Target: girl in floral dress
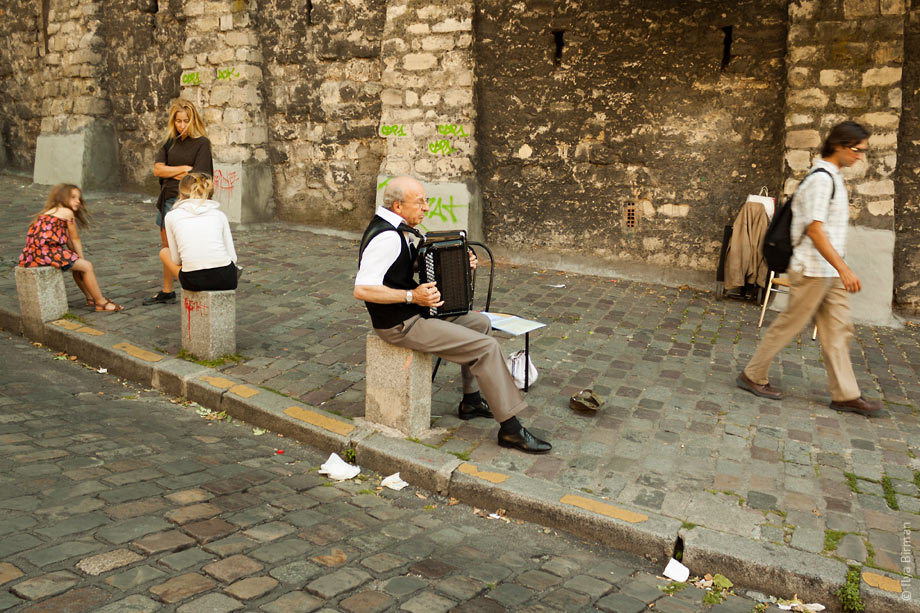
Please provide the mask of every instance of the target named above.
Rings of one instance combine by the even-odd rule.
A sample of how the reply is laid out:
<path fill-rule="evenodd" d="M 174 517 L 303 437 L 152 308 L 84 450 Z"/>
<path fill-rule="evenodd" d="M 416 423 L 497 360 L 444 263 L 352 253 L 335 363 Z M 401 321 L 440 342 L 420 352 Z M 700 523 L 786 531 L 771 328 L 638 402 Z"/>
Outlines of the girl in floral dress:
<path fill-rule="evenodd" d="M 60 184 L 53 188 L 43 208 L 29 228 L 25 247 L 19 259 L 19 267 L 53 266 L 65 271 L 70 269 L 76 283 L 86 297 L 86 305 L 100 312 L 118 312 L 124 308 L 105 298 L 101 292 L 91 263 L 83 257 L 82 244 L 76 226 L 87 227 L 87 209 L 80 190 L 76 185 Z"/>

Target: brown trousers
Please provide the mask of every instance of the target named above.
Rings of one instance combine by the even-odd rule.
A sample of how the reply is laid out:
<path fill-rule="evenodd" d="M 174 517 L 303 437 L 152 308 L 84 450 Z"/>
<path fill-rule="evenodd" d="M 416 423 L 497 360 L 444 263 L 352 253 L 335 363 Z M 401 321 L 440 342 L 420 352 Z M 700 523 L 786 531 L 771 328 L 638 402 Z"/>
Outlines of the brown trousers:
<path fill-rule="evenodd" d="M 471 393 L 480 388 L 497 422 L 505 421 L 526 408 L 527 403 L 513 381 L 504 360 L 498 340 L 490 336 L 491 328 L 488 317 L 479 313 L 470 312 L 464 315 L 445 319 L 425 319 L 417 315 L 390 329 L 374 329 L 375 333 L 385 341 L 398 346 L 434 354 L 448 361 L 461 364 L 463 393 Z"/>
<path fill-rule="evenodd" d="M 808 277 L 791 270 L 788 274 L 790 285 L 789 303 L 785 311 L 778 315 L 763 337 L 757 349 L 744 370 L 750 380 L 758 384 L 768 383 L 768 371 L 773 358 L 814 319 L 824 358 L 832 401 L 847 401 L 855 399 L 861 395 L 850 359 L 849 347 L 854 331 L 850 316 L 849 299 L 840 279 L 836 277 Z"/>

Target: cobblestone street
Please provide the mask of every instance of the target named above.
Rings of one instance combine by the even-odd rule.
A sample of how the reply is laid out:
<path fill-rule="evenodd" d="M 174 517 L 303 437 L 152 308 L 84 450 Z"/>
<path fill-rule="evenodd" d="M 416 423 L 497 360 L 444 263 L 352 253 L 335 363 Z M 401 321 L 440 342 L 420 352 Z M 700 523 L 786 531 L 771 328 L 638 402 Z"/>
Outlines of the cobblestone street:
<path fill-rule="evenodd" d="M 530 404 L 521 421 L 554 444 L 553 454 L 536 458 L 497 447 L 494 424 L 482 420 L 462 422 L 454 416 L 459 397 L 459 368 L 448 364 L 439 371 L 433 395 L 433 424 L 447 433 L 422 442 L 472 461 L 572 487 L 593 495 L 741 537 L 765 541 L 860 564 L 897 578 L 906 555 L 913 569 L 920 536 L 920 328 L 915 320 L 900 328 L 857 326 L 851 355 L 864 394 L 884 399 L 889 416 L 873 420 L 829 410 L 825 375 L 818 345 L 805 335 L 785 349 L 771 371 L 771 381 L 787 394 L 782 402 L 763 401 L 735 388 L 734 378 L 757 345 L 759 306 L 744 301 L 720 300 L 707 288 L 676 288 L 635 281 L 499 265 L 492 308 L 548 323 L 531 337 L 531 352 L 541 377 L 526 396 Z M 218 367 L 227 374 L 349 418 L 364 415 L 364 347 L 369 321 L 363 306 L 351 297 L 357 241 L 275 224 L 234 233 L 241 264 L 246 268 L 237 296 L 237 336 L 240 361 Z M 156 292 L 160 271 L 155 255 L 158 244 L 151 199 L 132 194 L 88 195 L 95 226 L 82 233 L 88 257 L 96 266 L 104 294 L 127 308 L 117 315 L 84 311 L 78 289 L 67 279 L 72 312 L 95 327 L 127 336 L 142 346 L 173 355 L 179 353 L 179 306 L 141 307 L 141 299 Z M 5 271 L 0 278 L 0 307 L 18 310 L 12 271 L 31 217 L 39 210 L 46 193 L 19 175 L 0 175 L 0 203 L 9 221 L 0 230 L 0 259 Z M 567 407 L 568 396 L 589 386 L 607 403 L 596 415 L 577 414 Z M 504 338 L 506 353 L 523 347 L 522 338 Z M 910 548 L 901 550 L 906 525 Z"/>
<path fill-rule="evenodd" d="M 5 334 L 0 337 L 0 470 L 0 609 L 33 613 L 161 611 L 197 612 L 264 611 L 268 613 L 404 611 L 423 613 L 446 611 L 577 611 L 638 612 L 655 602 L 654 610 L 749 612 L 755 602 L 735 595 L 714 609 L 702 606 L 703 591 L 689 587 L 670 597 L 657 588 L 667 584 L 645 560 L 531 524 L 481 517 L 471 508 L 409 487 L 399 492 L 379 488 L 380 476 L 363 472 L 357 480 L 335 484 L 315 472 L 324 458 L 311 449 L 267 432 L 258 436 L 246 424 L 204 419 L 194 408 L 119 381 Z"/>

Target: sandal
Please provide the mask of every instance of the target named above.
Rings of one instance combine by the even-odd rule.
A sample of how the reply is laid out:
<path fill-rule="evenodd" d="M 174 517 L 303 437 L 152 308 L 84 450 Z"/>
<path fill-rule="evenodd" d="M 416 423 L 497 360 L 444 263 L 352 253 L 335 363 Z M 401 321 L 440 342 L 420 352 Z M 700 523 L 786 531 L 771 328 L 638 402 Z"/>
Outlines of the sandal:
<path fill-rule="evenodd" d="M 87 298 L 85 303 L 85 307 L 88 308 L 93 308 L 95 307 L 95 303 L 93 299 L 89 298 Z"/>
<path fill-rule="evenodd" d="M 106 299 L 105 303 L 101 305 L 95 304 L 95 312 L 116 312 L 120 311 L 124 309 L 124 307 L 115 303 L 110 300 Z M 115 308 L 108 308 L 110 304 Z"/>

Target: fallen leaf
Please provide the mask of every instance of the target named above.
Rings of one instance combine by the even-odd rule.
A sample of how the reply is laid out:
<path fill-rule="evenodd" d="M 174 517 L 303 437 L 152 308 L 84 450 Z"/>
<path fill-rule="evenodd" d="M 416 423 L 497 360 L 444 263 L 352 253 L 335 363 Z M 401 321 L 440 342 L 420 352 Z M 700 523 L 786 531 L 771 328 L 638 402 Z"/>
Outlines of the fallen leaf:
<path fill-rule="evenodd" d="M 347 555 L 341 549 L 333 548 L 329 555 L 315 556 L 311 559 L 313 560 L 330 567 L 339 565 L 348 560 Z"/>
<path fill-rule="evenodd" d="M 453 506 L 459 504 L 459 500 L 455 498 L 452 497 L 449 499 L 448 506 Z"/>
<path fill-rule="evenodd" d="M 424 495 L 419 492 L 415 492 L 416 497 L 417 497 L 423 500 L 427 500 L 427 496 Z"/>
<path fill-rule="evenodd" d="M 254 426 L 253 430 L 253 434 L 254 436 L 258 436 L 262 435 L 267 431 L 265 430 Z"/>

